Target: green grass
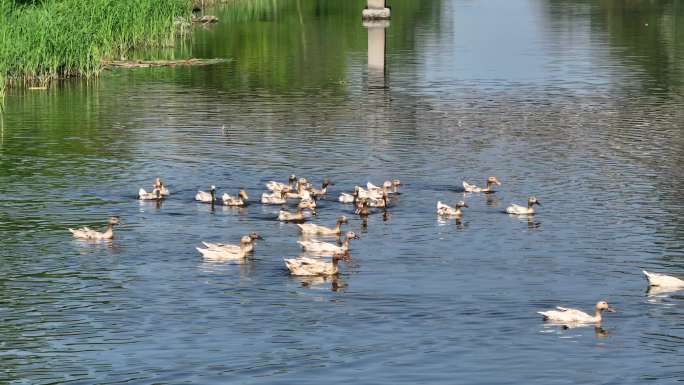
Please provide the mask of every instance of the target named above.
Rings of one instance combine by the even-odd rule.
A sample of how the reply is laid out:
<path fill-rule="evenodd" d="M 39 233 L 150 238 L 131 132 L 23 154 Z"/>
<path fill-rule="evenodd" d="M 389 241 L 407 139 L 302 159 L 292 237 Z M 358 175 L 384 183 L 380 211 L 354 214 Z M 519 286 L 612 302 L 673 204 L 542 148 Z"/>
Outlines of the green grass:
<path fill-rule="evenodd" d="M 43 84 L 54 78 L 74 76 L 93 76 L 102 69 L 102 61 L 117 58 L 133 48 L 149 46 L 173 45 L 180 29 L 174 22 L 179 18 L 187 18 L 190 14 L 192 0 L 11 0 L 0 0 L 0 98 L 7 86 L 21 82 L 32 84 Z"/>

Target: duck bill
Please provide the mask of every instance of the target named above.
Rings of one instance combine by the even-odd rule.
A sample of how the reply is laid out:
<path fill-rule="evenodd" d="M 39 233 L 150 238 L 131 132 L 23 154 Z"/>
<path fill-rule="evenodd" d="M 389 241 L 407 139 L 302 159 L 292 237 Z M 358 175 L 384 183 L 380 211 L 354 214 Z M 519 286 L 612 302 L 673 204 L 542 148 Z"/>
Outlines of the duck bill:
<path fill-rule="evenodd" d="M 497 186 L 501 186 L 503 184 L 497 180 L 496 179 L 495 183 Z"/>
<path fill-rule="evenodd" d="M 605 309 L 609 312 L 614 313 L 616 312 L 616 309 L 611 307 L 607 307 L 609 308 Z"/>
<path fill-rule="evenodd" d="M 538 201 L 536 201 L 535 204 L 541 206 L 542 206 L 540 202 Z"/>

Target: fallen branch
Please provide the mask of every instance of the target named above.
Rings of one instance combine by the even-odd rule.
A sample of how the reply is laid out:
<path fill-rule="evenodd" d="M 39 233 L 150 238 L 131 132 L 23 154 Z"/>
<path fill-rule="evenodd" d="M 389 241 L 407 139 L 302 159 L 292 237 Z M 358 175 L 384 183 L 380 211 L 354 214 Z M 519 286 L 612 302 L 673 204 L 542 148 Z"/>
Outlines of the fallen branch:
<path fill-rule="evenodd" d="M 103 61 L 103 66 L 106 68 L 140 68 L 163 67 L 190 66 L 197 66 L 210 65 L 228 62 L 230 59 L 202 59 L 190 58 L 192 59 L 180 60 L 121 60 Z"/>

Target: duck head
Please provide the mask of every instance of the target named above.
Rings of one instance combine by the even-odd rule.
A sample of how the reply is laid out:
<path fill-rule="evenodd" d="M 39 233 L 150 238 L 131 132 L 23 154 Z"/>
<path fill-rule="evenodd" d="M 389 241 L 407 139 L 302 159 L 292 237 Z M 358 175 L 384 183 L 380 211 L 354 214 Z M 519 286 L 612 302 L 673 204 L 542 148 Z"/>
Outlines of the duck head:
<path fill-rule="evenodd" d="M 496 177 L 492 176 L 487 179 L 487 185 L 490 186 L 494 184 L 500 186 L 502 185 L 501 183 Z"/>
<path fill-rule="evenodd" d="M 108 224 L 111 225 L 117 225 L 121 223 L 120 220 L 121 219 L 117 216 L 111 216 L 108 220 Z"/>
<path fill-rule="evenodd" d="M 598 312 L 605 311 L 612 312 L 616 312 L 616 310 L 609 305 L 606 301 L 602 300 L 603 301 L 599 301 L 596 305 L 596 311 Z"/>
<path fill-rule="evenodd" d="M 360 237 L 355 233 L 351 231 L 350 231 L 346 233 L 345 236 L 347 240 L 355 239 L 356 240 L 360 239 Z"/>
<path fill-rule="evenodd" d="M 159 189 L 161 188 L 163 184 L 162 183 L 159 177 L 158 176 L 155 180 L 154 184 L 154 188 Z"/>
<path fill-rule="evenodd" d="M 249 235 L 249 237 L 252 241 L 259 240 L 263 240 L 263 237 L 259 235 L 259 234 L 255 232 L 251 232 Z"/>
<path fill-rule="evenodd" d="M 342 224 L 347 224 L 348 222 L 348 220 L 346 216 L 341 216 L 337 218 L 337 223 Z"/>
<path fill-rule="evenodd" d="M 249 198 L 245 190 L 240 190 L 238 194 L 239 197 L 246 201 L 246 200 L 250 199 Z"/>
<path fill-rule="evenodd" d="M 459 209 L 464 208 L 468 208 L 469 206 L 463 201 L 458 201 L 455 205 L 456 208 Z"/>
<path fill-rule="evenodd" d="M 326 177 L 323 181 L 322 185 L 322 189 L 324 189 L 329 186 L 331 185 L 335 185 L 327 178 Z"/>
<path fill-rule="evenodd" d="M 535 196 L 532 196 L 528 198 L 528 207 L 531 207 L 536 204 L 537 205 L 541 206 L 541 204 L 537 199 Z"/>

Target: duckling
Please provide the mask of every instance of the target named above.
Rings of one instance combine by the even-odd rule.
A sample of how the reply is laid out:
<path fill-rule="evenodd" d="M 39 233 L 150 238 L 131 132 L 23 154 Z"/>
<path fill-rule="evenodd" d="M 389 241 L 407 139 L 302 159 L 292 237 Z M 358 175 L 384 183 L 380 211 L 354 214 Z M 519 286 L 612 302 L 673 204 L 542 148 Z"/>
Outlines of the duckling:
<path fill-rule="evenodd" d="M 328 186 L 332 185 L 334 184 L 330 182 L 328 178 L 325 178 L 322 184 L 322 186 L 320 190 L 319 189 L 311 188 L 309 191 L 312 196 L 317 198 L 326 195 Z"/>
<path fill-rule="evenodd" d="M 298 245 L 299 243 L 305 251 L 315 253 L 346 254 L 349 250 L 349 246 L 350 240 L 354 239 L 356 240 L 360 239 L 358 235 L 350 231 L 345 234 L 345 238 L 341 246 L 337 246 L 336 244 L 314 240 L 306 241 L 298 241 Z"/>
<path fill-rule="evenodd" d="M 330 228 L 318 225 L 312 224 L 297 224 L 299 229 L 302 234 L 321 235 L 339 235 L 341 232 L 341 224 L 346 224 L 349 222 L 345 216 L 341 216 L 337 218 L 336 226 L 334 228 Z"/>
<path fill-rule="evenodd" d="M 197 247 L 197 251 L 201 253 L 203 257 L 208 259 L 221 261 L 224 260 L 237 260 L 244 259 L 246 255 L 250 249 L 251 245 L 251 238 L 248 236 L 242 238 L 240 244 L 237 248 L 233 247 L 227 248 L 217 248 L 209 249 L 211 248 L 204 249 Z M 237 246 L 235 245 L 228 245 L 231 246 Z"/>
<path fill-rule="evenodd" d="M 442 203 L 441 201 L 438 201 L 437 206 L 437 214 L 441 216 L 461 217 L 462 213 L 461 208 L 469 208 L 462 200 L 456 203 L 455 208 Z"/>
<path fill-rule="evenodd" d="M 83 227 L 79 229 L 73 229 L 69 228 L 68 230 L 72 233 L 74 238 L 80 239 L 93 240 L 108 240 L 114 238 L 113 230 L 113 226 L 120 224 L 120 219 L 116 216 L 111 216 L 108 221 L 108 226 L 104 232 L 100 232 L 91 229 L 87 227 Z"/>
<path fill-rule="evenodd" d="M 140 188 L 138 194 L 138 199 L 141 200 L 159 200 L 163 199 L 163 197 L 160 190 L 156 188 L 150 192 L 146 192 L 146 190 L 142 188 Z"/>
<path fill-rule="evenodd" d="M 222 199 L 224 206 L 246 206 L 249 198 L 247 194 L 244 190 L 240 190 L 237 196 L 234 197 L 226 193 L 223 194 Z"/>
<path fill-rule="evenodd" d="M 261 197 L 261 203 L 264 204 L 282 205 L 287 203 L 287 194 L 288 190 L 284 189 L 279 191 L 277 191 L 270 194 L 263 193 Z"/>
<path fill-rule="evenodd" d="M 211 243 L 203 241 L 204 246 L 209 250 L 236 252 L 239 251 L 241 246 L 237 245 L 218 243 Z M 253 252 L 257 240 L 263 239 L 257 232 L 253 232 L 248 235 L 241 237 L 240 243 L 245 245 L 245 252 Z"/>
<path fill-rule="evenodd" d="M 303 222 L 307 219 L 301 209 L 298 209 L 297 212 L 293 213 L 284 210 L 280 210 L 279 213 L 278 218 L 280 221 L 291 222 Z"/>
<path fill-rule="evenodd" d="M 195 200 L 200 202 L 207 203 L 212 203 L 212 204 L 216 201 L 215 192 L 216 189 L 214 185 L 210 185 L 210 190 L 208 193 L 203 191 L 198 191 L 198 192 L 195 197 Z"/>
<path fill-rule="evenodd" d="M 684 289 L 684 280 L 675 277 L 657 273 L 653 273 L 642 270 L 648 281 L 649 286 L 662 288 L 667 289 Z"/>
<path fill-rule="evenodd" d="M 592 316 L 582 311 L 576 309 L 560 307 L 556 307 L 557 310 L 553 310 L 538 312 L 536 313 L 543 315 L 545 321 L 560 323 L 566 322 L 569 323 L 600 323 L 602 320 L 602 313 L 604 310 L 610 312 L 616 312 L 606 301 L 600 301 L 596 304 L 595 311 L 595 315 Z"/>
<path fill-rule="evenodd" d="M 288 182 L 287 184 L 274 181 L 270 181 L 266 183 L 266 188 L 275 193 L 284 189 L 295 190 L 295 185 L 297 181 L 297 177 L 293 174 L 288 178 Z"/>
<path fill-rule="evenodd" d="M 357 199 L 358 196 L 359 186 L 356 186 L 353 193 L 351 194 L 345 193 L 341 193 L 341 194 L 338 199 L 339 202 L 344 203 L 355 203 Z"/>
<path fill-rule="evenodd" d="M 463 187 L 466 192 L 481 193 L 479 192 L 486 193 L 491 193 L 495 192 L 493 189 L 493 185 L 501 186 L 501 182 L 496 179 L 498 178 L 491 176 L 486 181 L 486 188 L 482 188 L 475 185 L 472 185 L 465 181 L 463 181 Z"/>
<path fill-rule="evenodd" d="M 284 259 L 285 264 L 291 275 L 304 276 L 324 276 L 335 275 L 339 273 L 338 261 L 344 258 L 339 255 L 333 255 L 330 262 L 323 261 L 319 259 L 315 259 L 306 257 L 301 257 L 294 259 Z"/>
<path fill-rule="evenodd" d="M 535 212 L 533 205 L 537 205 L 541 206 L 540 202 L 538 201 L 536 197 L 533 196 L 528 198 L 528 206 L 524 207 L 516 204 L 512 204 L 512 205 L 506 208 L 506 213 L 510 214 L 521 215 L 533 215 Z"/>

